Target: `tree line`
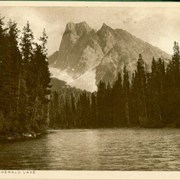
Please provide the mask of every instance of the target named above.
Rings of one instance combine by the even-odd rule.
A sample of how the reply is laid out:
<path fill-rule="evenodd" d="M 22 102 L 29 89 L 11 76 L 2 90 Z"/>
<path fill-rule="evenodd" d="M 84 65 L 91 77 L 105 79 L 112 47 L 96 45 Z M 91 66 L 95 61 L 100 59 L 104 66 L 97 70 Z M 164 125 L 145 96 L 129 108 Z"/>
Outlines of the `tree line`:
<path fill-rule="evenodd" d="M 133 73 L 129 73 L 124 65 L 123 71 L 118 73 L 117 78 L 112 84 L 101 81 L 99 82 L 97 92 L 89 93 L 85 91 L 78 94 L 71 93 L 71 94 L 62 93 L 61 91 L 51 93 L 52 100 L 51 103 L 51 110 L 53 117 L 51 115 L 52 122 L 54 122 L 54 126 L 60 128 L 100 128 L 123 127 L 145 127 L 150 128 L 173 127 L 180 127 L 180 57 L 179 46 L 177 42 L 174 42 L 174 53 L 171 60 L 167 63 L 161 58 L 157 59 L 153 58 L 150 71 L 145 67 L 145 63 L 141 54 L 139 56 L 136 69 Z"/>
<path fill-rule="evenodd" d="M 47 126 L 48 108 L 48 97 L 47 97 L 50 93 L 49 87 L 50 79 L 50 74 L 48 69 L 47 54 L 46 44 L 47 42 L 47 36 L 44 30 L 42 36 L 38 39 L 39 43 L 35 42 L 33 33 L 30 26 L 29 21 L 23 28 L 21 34 L 17 27 L 17 23 L 10 20 L 6 25 L 4 22 L 4 18 L 0 16 L 0 134 L 24 133 L 27 132 L 44 132 Z"/>

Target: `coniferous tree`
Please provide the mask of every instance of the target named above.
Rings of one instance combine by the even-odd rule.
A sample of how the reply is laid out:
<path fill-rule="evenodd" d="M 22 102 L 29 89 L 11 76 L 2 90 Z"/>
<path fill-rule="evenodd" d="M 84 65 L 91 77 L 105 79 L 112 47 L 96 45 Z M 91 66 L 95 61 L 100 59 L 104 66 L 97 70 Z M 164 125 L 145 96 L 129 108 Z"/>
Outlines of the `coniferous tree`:
<path fill-rule="evenodd" d="M 125 122 L 126 126 L 129 126 L 130 124 L 130 106 L 129 108 L 130 104 L 130 98 L 129 100 L 130 96 L 129 98 L 130 94 L 130 89 L 129 76 L 128 72 L 126 68 L 126 66 L 124 66 L 123 75 L 123 91 L 124 107 L 124 114 Z"/>
<path fill-rule="evenodd" d="M 6 91 L 6 89 L 4 89 L 6 72 L 4 71 L 6 70 L 8 65 L 7 65 L 6 61 L 8 52 L 7 54 L 7 50 L 8 48 L 7 45 L 7 30 L 4 26 L 4 20 L 3 22 L 4 18 L 2 17 L 0 17 L 0 108 L 3 114 L 4 114 L 6 110 L 7 112 L 7 108 L 6 105 L 7 107 L 6 99 L 3 99 L 7 96 L 4 94 L 8 93 Z"/>
<path fill-rule="evenodd" d="M 124 123 L 124 119 L 123 115 L 124 111 L 123 105 L 123 101 L 122 96 L 123 98 L 123 93 L 122 76 L 120 72 L 118 75 L 118 77 L 113 86 L 112 90 L 112 94 L 113 108 L 112 112 L 113 114 L 113 126 L 118 127 L 126 125 Z"/>
<path fill-rule="evenodd" d="M 104 118 L 105 120 L 105 104 L 106 88 L 106 84 L 104 82 L 100 81 L 98 85 L 97 98 L 97 121 L 98 119 L 97 124 L 97 126 L 100 127 L 104 127 L 105 125 Z"/>
<path fill-rule="evenodd" d="M 152 71 L 150 75 L 149 85 L 148 89 L 149 89 L 149 108 L 151 110 L 149 110 L 151 125 L 154 126 L 162 126 L 162 120 L 161 105 L 160 103 L 161 99 L 161 95 L 163 88 L 162 90 L 160 89 L 164 87 L 161 87 L 161 80 L 162 76 L 161 78 L 160 64 L 158 64 L 158 61 L 157 63 L 153 57 L 152 64 L 152 68 L 151 66 Z"/>
<path fill-rule="evenodd" d="M 7 30 L 4 26 L 4 18 L 0 16 L 0 115 L 1 119 L 0 120 L 1 128 L 1 132 L 6 131 L 6 129 L 7 129 L 5 125 L 6 123 L 5 117 L 8 113 L 6 107 L 7 109 L 7 105 L 6 98 L 5 98 L 7 93 L 5 89 L 4 90 L 5 76 L 5 68 L 7 53 L 6 54 L 7 48 L 7 35 L 6 37 Z"/>
<path fill-rule="evenodd" d="M 104 115 L 105 113 L 105 119 L 104 119 L 106 127 L 111 127 L 112 125 L 113 119 L 113 115 L 112 100 L 112 88 L 110 83 L 107 83 L 106 91 L 105 102 L 105 110 Z"/>
<path fill-rule="evenodd" d="M 97 101 L 95 93 L 92 93 L 91 96 L 91 101 L 90 112 L 91 116 L 90 120 L 91 118 L 90 127 L 94 128 L 92 127 L 97 127 Z"/>
<path fill-rule="evenodd" d="M 76 127 L 76 110 L 75 99 L 73 94 L 71 94 L 71 127 Z"/>
<path fill-rule="evenodd" d="M 8 118 L 11 122 L 13 128 L 10 130 L 14 131 L 17 131 L 17 129 L 21 129 L 20 131 L 22 131 L 21 127 L 21 122 L 19 122 L 20 116 L 19 118 L 20 98 L 20 76 L 21 60 L 21 56 L 18 45 L 18 36 L 19 30 L 17 29 L 17 25 L 14 21 L 13 23 L 11 20 L 8 22 L 8 26 L 7 41 L 8 48 L 9 54 L 8 52 L 8 57 L 6 60 L 8 66 L 6 66 L 6 88 L 7 86 L 9 90 L 8 91 L 9 105 L 10 103 L 9 110 L 10 114 L 9 112 Z"/>
<path fill-rule="evenodd" d="M 33 107 L 32 109 L 33 103 L 33 97 L 34 91 L 32 91 L 32 88 L 34 84 L 35 74 L 34 76 L 32 66 L 33 50 L 34 38 L 32 30 L 31 30 L 29 22 L 27 22 L 26 26 L 24 26 L 22 33 L 21 41 L 20 43 L 22 58 L 22 62 L 21 75 L 24 80 L 22 83 L 23 84 L 22 87 L 21 91 L 26 91 L 24 92 L 20 92 L 25 95 L 21 98 L 26 98 L 21 100 L 25 105 L 23 106 L 25 107 L 23 112 L 22 115 L 25 121 L 26 126 L 26 130 L 29 131 L 31 130 L 31 122 L 33 114 Z"/>
<path fill-rule="evenodd" d="M 60 105 L 59 101 L 60 103 L 59 93 L 55 91 L 54 90 L 51 94 L 50 110 L 50 127 L 55 128 L 58 126 L 58 127 L 62 127 L 63 123 L 63 122 L 60 115 Z"/>
<path fill-rule="evenodd" d="M 131 120 L 130 122 L 132 126 L 139 126 L 139 114 L 138 99 L 138 85 L 137 87 L 138 82 L 137 75 L 137 71 L 135 71 L 132 75 L 130 90 L 130 110 L 131 108 L 130 115 L 130 120 Z"/>
<path fill-rule="evenodd" d="M 139 58 L 137 64 L 137 74 L 136 72 L 137 80 L 137 86 L 138 96 L 138 100 L 137 105 L 139 109 L 139 120 L 140 126 L 146 126 L 146 125 L 148 122 L 147 105 L 147 92 L 146 75 L 145 66 L 144 62 L 142 58 L 142 56 L 140 53 Z"/>
<path fill-rule="evenodd" d="M 32 120 L 36 127 L 42 127 L 43 124 L 45 128 L 46 127 L 48 123 L 47 121 L 48 117 L 48 112 L 47 114 L 48 109 L 48 105 L 49 99 L 48 101 L 48 96 L 50 93 L 49 87 L 50 79 L 50 74 L 48 68 L 47 55 L 47 51 L 45 47 L 47 41 L 47 37 L 45 33 L 43 31 L 43 35 L 40 39 L 41 43 L 41 45 L 36 44 L 36 47 L 34 51 L 32 59 L 29 65 L 30 68 L 31 66 L 31 73 L 33 74 L 30 74 L 31 78 L 31 97 L 30 101 L 34 103 L 31 105 L 32 109 L 32 117 L 31 115 Z"/>

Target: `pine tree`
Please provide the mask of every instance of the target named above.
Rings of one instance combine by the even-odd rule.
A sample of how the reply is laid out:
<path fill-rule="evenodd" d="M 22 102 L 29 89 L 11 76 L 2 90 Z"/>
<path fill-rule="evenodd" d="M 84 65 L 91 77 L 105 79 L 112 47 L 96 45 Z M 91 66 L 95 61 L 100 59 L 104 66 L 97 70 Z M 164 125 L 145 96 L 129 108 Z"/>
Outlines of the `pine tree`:
<path fill-rule="evenodd" d="M 140 114 L 139 110 L 140 112 L 138 105 L 139 97 L 138 86 L 137 71 L 135 71 L 132 75 L 131 83 L 130 88 L 130 124 L 133 126 L 138 126 L 140 125 L 139 118 L 139 112 Z"/>
<path fill-rule="evenodd" d="M 76 108 L 74 95 L 71 93 L 71 127 L 76 127 Z"/>
<path fill-rule="evenodd" d="M 8 93 L 6 89 L 4 88 L 5 86 L 6 76 L 5 72 L 8 66 L 8 62 L 6 62 L 7 60 L 8 55 L 7 48 L 8 50 L 7 41 L 7 30 L 8 29 L 4 28 L 4 18 L 2 17 L 0 17 L 0 110 L 2 113 L 6 113 L 4 112 L 8 110 L 7 109 L 9 103 L 6 101 L 9 101 L 5 98 L 7 97 L 6 94 Z M 8 113 L 7 111 L 6 114 Z"/>
<path fill-rule="evenodd" d="M 51 94 L 50 110 L 50 127 L 54 128 L 58 126 L 60 124 L 57 122 L 62 120 L 60 119 L 59 118 L 59 112 L 60 108 L 59 99 L 59 93 L 55 91 L 54 90 Z"/>
<path fill-rule="evenodd" d="M 91 96 L 91 105 L 90 110 L 91 118 L 90 127 L 97 127 L 97 101 L 95 93 L 92 93 Z"/>
<path fill-rule="evenodd" d="M 124 66 L 123 75 L 123 93 L 124 105 L 125 123 L 128 127 L 130 124 L 130 110 L 129 106 L 130 102 L 129 103 L 130 99 L 129 101 L 130 96 L 129 98 L 130 94 L 130 89 L 129 76 L 128 72 L 126 68 L 126 66 Z"/>
<path fill-rule="evenodd" d="M 11 105 L 12 111 L 16 112 L 17 114 L 19 111 L 19 83 L 20 75 L 21 59 L 21 55 L 18 46 L 18 36 L 19 30 L 17 29 L 17 25 L 15 22 L 9 21 L 8 26 L 9 26 L 8 31 L 8 42 L 9 48 L 10 54 L 9 52 L 10 66 L 10 72 L 9 77 L 11 89 Z"/>
<path fill-rule="evenodd" d="M 149 102 L 150 106 L 149 109 L 150 117 L 149 117 L 151 122 L 151 126 L 158 127 L 162 126 L 162 120 L 161 103 L 159 103 L 163 100 L 161 99 L 162 97 L 163 89 L 162 78 L 163 78 L 161 73 L 161 60 L 160 60 L 156 62 L 154 58 L 153 57 L 151 71 L 149 82 L 149 88 L 148 86 L 149 92 Z"/>
<path fill-rule="evenodd" d="M 45 33 L 43 31 L 43 35 L 40 39 L 42 43 L 41 45 L 35 44 L 36 48 L 34 50 L 33 56 L 31 61 L 29 64 L 30 69 L 31 69 L 29 80 L 32 79 L 29 83 L 29 87 L 31 90 L 30 102 L 33 103 L 29 106 L 31 106 L 31 118 L 32 122 L 36 124 L 40 127 L 40 126 L 44 128 L 48 125 L 47 118 L 48 120 L 48 105 L 49 99 L 48 101 L 48 96 L 50 93 L 49 87 L 50 79 L 50 74 L 48 68 L 47 55 L 47 51 L 45 47 L 45 46 L 47 42 L 47 37 Z"/>
<path fill-rule="evenodd" d="M 5 78 L 4 74 L 5 72 L 5 68 L 7 53 L 6 54 L 7 48 L 7 35 L 6 37 L 7 30 L 4 26 L 4 18 L 0 16 L 0 114 L 1 120 L 0 118 L 0 123 L 1 129 L 0 127 L 1 133 L 6 132 L 6 128 L 5 125 L 7 122 L 5 116 L 5 112 L 8 114 L 6 111 L 7 111 L 7 102 L 5 96 L 6 98 L 6 93 L 4 88 Z"/>
<path fill-rule="evenodd" d="M 123 101 L 122 96 L 123 98 L 123 89 L 122 74 L 120 73 L 118 73 L 118 77 L 116 81 L 115 81 L 113 86 L 112 89 L 112 96 L 113 108 L 112 112 L 113 110 L 113 126 L 118 127 L 125 126 L 124 121 L 124 114 Z"/>
<path fill-rule="evenodd" d="M 28 66 L 28 62 L 31 62 L 33 54 L 33 48 L 34 40 L 34 36 L 32 30 L 31 30 L 29 22 L 27 22 L 26 26 L 24 26 L 22 33 L 21 41 L 20 46 L 21 44 L 21 51 L 23 59 L 23 64 L 25 65 L 27 64 Z"/>
<path fill-rule="evenodd" d="M 105 105 L 106 89 L 106 84 L 104 82 L 100 81 L 98 85 L 97 98 L 97 121 L 98 119 L 97 123 L 97 127 L 105 127 Z"/>
<path fill-rule="evenodd" d="M 146 76 L 145 65 L 141 54 L 139 54 L 139 58 L 137 64 L 137 74 L 136 72 L 137 78 L 137 84 L 138 96 L 138 100 L 137 104 L 139 109 L 139 118 L 140 126 L 146 126 L 147 123 L 148 125 L 147 103 L 147 97 Z"/>
<path fill-rule="evenodd" d="M 105 113 L 104 111 L 105 116 L 104 119 L 106 127 L 112 127 L 113 117 L 113 113 L 112 98 L 112 88 L 110 83 L 108 81 L 106 89 L 105 102 Z"/>
<path fill-rule="evenodd" d="M 34 38 L 32 30 L 31 30 L 29 22 L 27 22 L 26 26 L 24 26 L 21 39 L 20 46 L 22 56 L 21 73 L 20 71 L 21 77 L 21 94 L 25 94 L 22 96 L 21 97 L 21 106 L 24 102 L 24 110 L 20 110 L 22 111 L 21 115 L 25 120 L 26 131 L 31 131 L 31 122 L 30 122 L 32 118 L 32 109 L 33 103 L 32 99 L 34 91 L 32 89 L 33 86 L 32 85 L 34 81 L 34 75 L 32 71 L 32 64 L 31 66 L 33 55 L 33 50 Z"/>

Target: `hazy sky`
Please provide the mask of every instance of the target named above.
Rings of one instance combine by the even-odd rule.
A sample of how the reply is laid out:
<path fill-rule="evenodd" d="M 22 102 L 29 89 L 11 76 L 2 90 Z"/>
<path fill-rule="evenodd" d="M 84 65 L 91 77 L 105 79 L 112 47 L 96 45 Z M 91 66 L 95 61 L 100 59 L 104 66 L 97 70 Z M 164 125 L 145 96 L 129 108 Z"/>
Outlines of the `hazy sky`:
<path fill-rule="evenodd" d="M 18 24 L 20 31 L 27 21 L 28 20 L 35 35 L 37 38 L 41 33 L 44 27 L 49 37 L 48 44 L 49 54 L 55 51 L 59 48 L 61 38 L 64 31 L 65 27 L 68 22 L 76 22 L 86 21 L 93 29 L 98 29 L 105 23 L 113 28 L 119 28 L 124 29 L 143 40 L 148 42 L 154 45 L 171 54 L 172 50 L 173 43 L 175 40 L 180 42 L 180 8 L 171 7 L 161 8 L 151 8 L 135 7 L 137 8 L 130 7 L 112 8 L 80 7 L 26 7 L 0 7 L 1 16 L 5 16 L 6 20 L 10 19 L 15 20 Z"/>

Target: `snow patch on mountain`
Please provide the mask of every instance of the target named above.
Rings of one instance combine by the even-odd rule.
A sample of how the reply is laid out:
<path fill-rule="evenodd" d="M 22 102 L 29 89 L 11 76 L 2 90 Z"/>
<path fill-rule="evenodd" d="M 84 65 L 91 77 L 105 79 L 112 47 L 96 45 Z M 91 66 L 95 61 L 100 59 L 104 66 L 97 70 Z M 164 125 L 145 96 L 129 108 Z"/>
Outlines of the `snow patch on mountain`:
<path fill-rule="evenodd" d="M 56 78 L 60 80 L 62 80 L 68 83 L 72 82 L 73 81 L 75 80 L 67 73 L 67 69 L 61 70 L 57 68 L 51 67 L 49 67 L 50 73 L 51 73 L 51 77 Z"/>
<path fill-rule="evenodd" d="M 96 81 L 96 71 L 95 69 L 91 70 L 88 71 L 79 77 L 75 79 L 68 74 L 68 72 L 67 72 L 69 68 L 65 69 L 66 70 L 62 70 L 52 67 L 48 68 L 50 69 L 51 76 L 52 78 L 56 78 L 63 81 L 67 82 L 67 85 L 85 90 L 92 92 L 97 90 Z"/>
<path fill-rule="evenodd" d="M 79 88 L 85 90 L 92 92 L 96 91 L 97 90 L 96 81 L 96 70 L 95 69 L 91 70 L 90 70 L 85 73 L 78 78 L 73 81 L 67 84 L 73 87 Z"/>

